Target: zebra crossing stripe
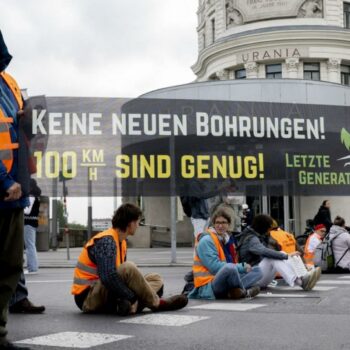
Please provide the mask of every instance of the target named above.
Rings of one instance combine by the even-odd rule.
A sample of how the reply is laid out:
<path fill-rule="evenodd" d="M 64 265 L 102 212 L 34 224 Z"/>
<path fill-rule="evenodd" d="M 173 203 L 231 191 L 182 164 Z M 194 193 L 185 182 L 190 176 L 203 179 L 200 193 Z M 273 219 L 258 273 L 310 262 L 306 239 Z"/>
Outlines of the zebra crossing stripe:
<path fill-rule="evenodd" d="M 338 278 L 340 279 L 350 279 L 350 276 L 342 276 L 340 277 Z"/>
<path fill-rule="evenodd" d="M 316 282 L 319 284 L 326 284 L 343 285 L 350 285 L 350 280 L 323 280 L 321 281 Z"/>
<path fill-rule="evenodd" d="M 241 303 L 231 302 L 224 303 L 220 303 L 212 302 L 214 303 L 207 304 L 203 304 L 190 307 L 188 308 L 191 309 L 198 309 L 211 310 L 232 311 L 247 311 L 266 306 L 266 304 Z"/>
<path fill-rule="evenodd" d="M 75 332 L 62 332 L 48 335 L 31 338 L 15 342 L 16 344 L 37 345 L 46 347 L 50 346 L 55 347 L 70 348 L 68 349 L 77 348 L 89 348 L 106 344 L 122 340 L 133 337 L 134 336 L 126 335 L 105 334 L 99 333 Z"/>
<path fill-rule="evenodd" d="M 285 287 L 275 287 L 274 286 L 273 291 L 279 291 L 277 292 L 284 291 L 293 291 L 297 293 L 305 292 L 299 287 L 293 287 L 287 286 Z M 311 290 L 320 292 L 325 291 L 329 291 L 337 288 L 338 287 L 326 286 L 318 286 L 318 284 Z M 260 297 L 260 294 L 259 295 Z"/>
<path fill-rule="evenodd" d="M 205 316 L 189 316 L 185 315 L 167 314 L 160 314 L 154 313 L 156 314 L 151 314 L 142 316 L 138 316 L 119 321 L 121 323 L 138 324 L 150 325 L 169 326 L 176 326 L 178 327 L 190 324 L 196 322 L 209 319 L 211 317 Z"/>
<path fill-rule="evenodd" d="M 268 293 L 266 294 L 260 294 L 256 297 L 261 298 L 259 297 L 268 298 L 319 298 L 319 296 L 308 294 L 303 294 L 297 293 L 293 294 L 283 293 Z"/>

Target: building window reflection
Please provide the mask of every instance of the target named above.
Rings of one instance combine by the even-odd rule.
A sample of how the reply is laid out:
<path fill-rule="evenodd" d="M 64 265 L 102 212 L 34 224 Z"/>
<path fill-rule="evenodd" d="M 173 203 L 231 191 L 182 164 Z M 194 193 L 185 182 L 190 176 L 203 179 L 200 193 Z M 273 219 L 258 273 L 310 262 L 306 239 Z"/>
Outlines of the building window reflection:
<path fill-rule="evenodd" d="M 273 64 L 269 65 L 266 65 L 266 78 L 269 79 L 278 79 L 282 78 L 282 65 L 280 64 Z"/>
<path fill-rule="evenodd" d="M 315 63 L 305 62 L 304 65 L 304 79 L 307 80 L 312 80 L 319 81 L 320 79 L 320 65 L 319 63 Z"/>
<path fill-rule="evenodd" d="M 343 6 L 344 22 L 344 27 L 350 29 L 350 3 L 345 3 L 344 1 Z"/>
<path fill-rule="evenodd" d="M 235 73 L 235 79 L 246 79 L 246 69 L 238 69 L 240 70 L 236 70 Z"/>
<path fill-rule="evenodd" d="M 341 65 L 341 84 L 346 85 L 350 85 L 350 66 L 348 65 Z"/>

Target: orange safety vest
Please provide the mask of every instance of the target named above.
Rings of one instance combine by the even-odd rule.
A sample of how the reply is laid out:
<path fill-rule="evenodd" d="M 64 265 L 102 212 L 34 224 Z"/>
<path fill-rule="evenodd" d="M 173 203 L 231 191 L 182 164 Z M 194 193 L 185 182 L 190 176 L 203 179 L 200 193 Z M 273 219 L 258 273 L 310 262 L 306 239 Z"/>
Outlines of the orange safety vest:
<path fill-rule="evenodd" d="M 0 108 L 0 159 L 4 165 L 8 173 L 10 172 L 13 164 L 13 150 L 18 149 L 19 145 L 18 143 L 13 143 L 11 139 L 10 128 L 14 121 L 12 117 L 6 117 L 3 111 Z M 19 109 L 23 109 L 23 102 L 20 89 L 15 80 L 8 74 L 2 71 L 0 74 L 9 88 L 13 94 L 18 104 Z"/>
<path fill-rule="evenodd" d="M 88 288 L 96 282 L 99 278 L 96 264 L 91 261 L 88 254 L 88 248 L 95 244 L 95 240 L 107 236 L 112 236 L 116 244 L 117 253 L 116 260 L 116 267 L 118 268 L 126 259 L 126 255 L 127 247 L 126 240 L 121 241 L 121 250 L 120 245 L 118 231 L 115 229 L 111 228 L 98 234 L 88 241 L 84 247 L 78 259 L 78 261 L 74 271 L 74 278 L 71 293 L 75 295 L 81 294 L 84 290 Z"/>
<path fill-rule="evenodd" d="M 207 267 L 205 266 L 204 266 L 197 253 L 197 249 L 195 249 L 195 253 L 193 266 L 194 284 L 195 287 L 200 287 L 207 284 L 213 280 L 215 276 L 211 274 Z M 216 247 L 219 257 L 220 261 L 226 262 L 226 258 L 223 249 L 219 240 L 216 234 L 208 229 L 207 231 L 210 235 Z M 196 242 L 196 247 L 198 244 L 198 242 Z"/>
<path fill-rule="evenodd" d="M 275 230 L 270 231 L 270 235 L 280 246 L 282 251 L 286 253 L 292 253 L 296 251 L 296 241 L 294 235 L 279 228 Z"/>
<path fill-rule="evenodd" d="M 316 235 L 319 239 L 320 243 L 322 241 L 316 233 L 312 233 L 308 238 L 305 244 L 303 257 L 305 262 L 305 264 L 314 266 L 314 261 L 315 251 L 310 251 L 309 247 L 311 239 Z"/>

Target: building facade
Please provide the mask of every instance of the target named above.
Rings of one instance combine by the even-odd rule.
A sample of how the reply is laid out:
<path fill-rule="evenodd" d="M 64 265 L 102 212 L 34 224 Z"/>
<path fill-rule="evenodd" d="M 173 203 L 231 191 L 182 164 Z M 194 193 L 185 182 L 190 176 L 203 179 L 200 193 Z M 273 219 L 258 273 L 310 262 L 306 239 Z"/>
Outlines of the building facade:
<path fill-rule="evenodd" d="M 204 0 L 199 3 L 198 14 L 198 59 L 192 68 L 197 77 L 197 81 L 248 79 L 301 79 L 327 81 L 349 85 L 350 67 L 350 3 L 339 0 L 290 0 L 286 1 L 278 0 Z"/>
<path fill-rule="evenodd" d="M 293 103 L 320 105 L 350 106 L 350 2 L 338 0 L 200 0 L 198 10 L 198 58 L 192 68 L 197 77 L 195 83 L 166 88 L 150 92 L 141 97 L 147 98 L 164 98 L 262 102 Z M 245 202 L 257 213 L 267 212 L 277 219 L 287 230 L 294 231 L 297 235 L 303 232 L 306 220 L 314 217 L 323 200 L 330 199 L 332 216 L 340 215 L 350 222 L 349 198 L 345 196 L 323 198 L 315 196 L 272 196 L 266 195 L 247 197 L 243 196 L 236 199 L 236 207 Z M 170 226 L 170 207 L 169 200 L 165 198 L 153 199 L 144 199 L 145 216 L 146 222 L 153 222 L 161 217 L 162 225 Z M 177 226 L 184 238 L 187 232 L 190 241 L 192 231 L 180 221 Z M 258 185 L 263 187 L 262 193 L 269 194 L 269 184 L 265 182 Z"/>

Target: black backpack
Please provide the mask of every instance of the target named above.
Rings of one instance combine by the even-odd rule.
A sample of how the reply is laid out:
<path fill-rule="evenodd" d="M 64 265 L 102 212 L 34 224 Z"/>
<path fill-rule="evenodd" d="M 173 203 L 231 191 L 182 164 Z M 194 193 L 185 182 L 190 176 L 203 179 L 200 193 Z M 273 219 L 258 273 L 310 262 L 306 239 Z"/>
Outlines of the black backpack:
<path fill-rule="evenodd" d="M 191 197 L 189 196 L 180 196 L 180 198 L 184 213 L 187 215 L 185 216 L 191 217 L 192 210 L 191 209 Z"/>

